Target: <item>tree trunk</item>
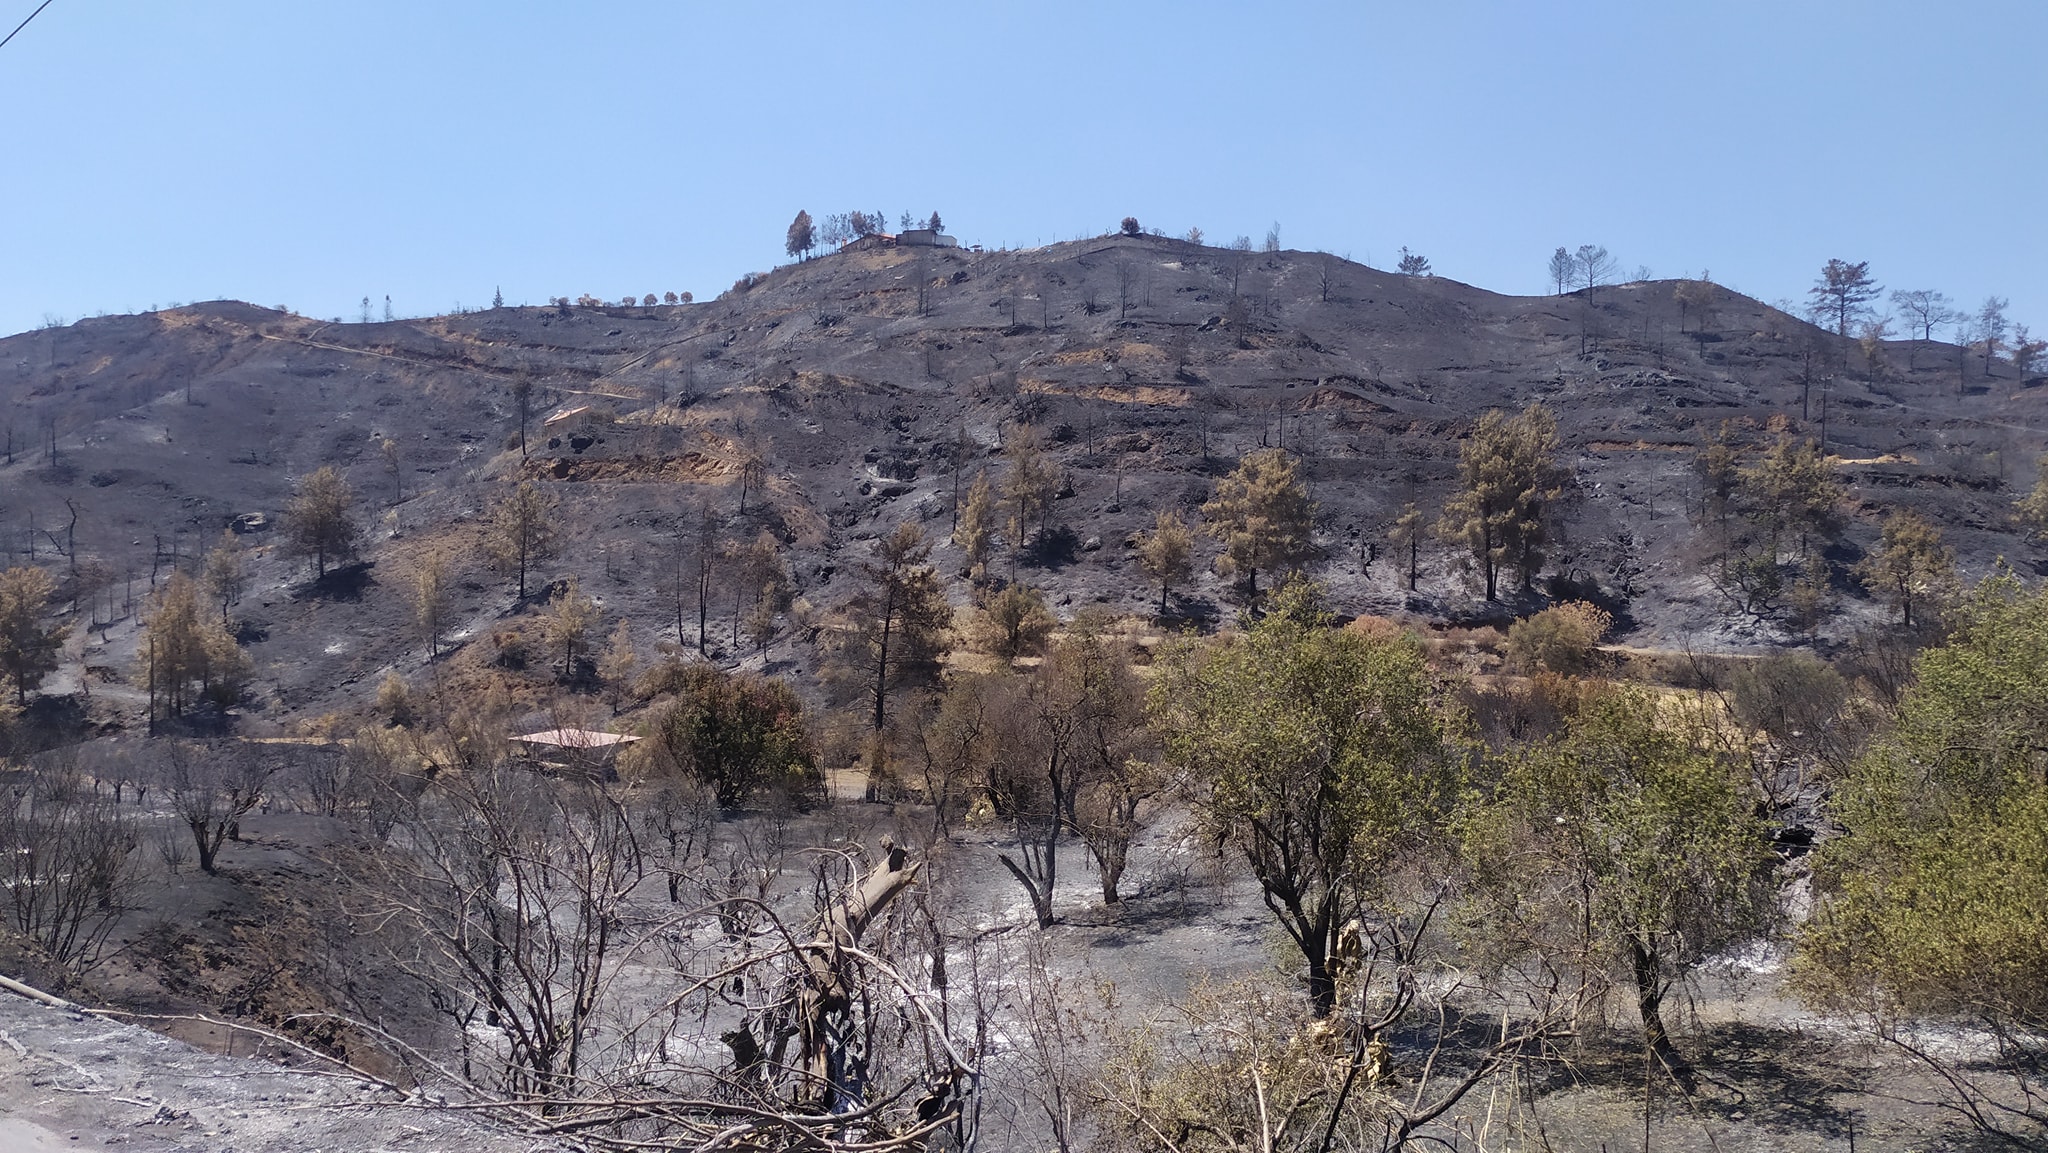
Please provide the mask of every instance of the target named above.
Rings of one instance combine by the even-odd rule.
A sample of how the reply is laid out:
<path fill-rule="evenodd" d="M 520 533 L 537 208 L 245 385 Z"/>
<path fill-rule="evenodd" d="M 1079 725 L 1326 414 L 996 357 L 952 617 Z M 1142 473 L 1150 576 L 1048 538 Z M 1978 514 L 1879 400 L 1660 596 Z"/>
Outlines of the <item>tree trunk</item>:
<path fill-rule="evenodd" d="M 859 946 L 867 926 L 914 880 L 919 866 L 908 862 L 905 851 L 884 838 L 885 857 L 834 907 L 811 945 L 803 951 L 804 965 L 787 997 L 796 1005 L 796 1019 L 789 1022 L 800 1039 L 802 1052 L 797 1064 L 807 1105 L 820 1111 L 836 1111 L 862 1099 L 864 1087 L 856 1069 L 849 1068 L 844 1017 L 849 983 L 843 948 Z"/>
<path fill-rule="evenodd" d="M 888 591 L 882 607 L 881 626 L 876 655 L 876 677 L 873 690 L 872 730 L 879 736 L 885 728 L 889 649 L 893 627 L 893 615 L 895 590 L 893 586 Z"/>
<path fill-rule="evenodd" d="M 1052 902 L 1050 881 L 1042 887 L 1005 852 L 999 855 L 999 860 L 1025 888 L 1033 906 L 1037 927 L 1041 929 L 1049 928 L 1053 921 Z"/>
<path fill-rule="evenodd" d="M 700 567 L 698 582 L 698 634 L 697 647 L 701 655 L 707 646 L 709 585 L 708 576 L 708 566 Z"/>
<path fill-rule="evenodd" d="M 1486 602 L 1497 602 L 1498 566 L 1496 552 L 1496 543 L 1493 537 L 1492 525 L 1482 520 L 1482 541 L 1481 560 L 1484 577 Z M 1482 512 L 1482 518 L 1486 515 Z"/>
<path fill-rule="evenodd" d="M 1659 961 L 1654 949 L 1639 938 L 1631 938 L 1630 943 L 1632 967 L 1638 994 L 1638 1004 L 1646 1042 L 1651 1053 L 1687 1094 L 1693 1092 L 1694 1082 L 1690 1068 L 1672 1046 L 1661 1016 L 1663 990 Z"/>
<path fill-rule="evenodd" d="M 1330 966 L 1327 954 L 1327 939 L 1304 948 L 1308 969 L 1307 986 L 1313 1012 L 1317 1019 L 1327 1018 L 1335 1009 L 1336 1001 L 1335 975 Z"/>
<path fill-rule="evenodd" d="M 194 821 L 189 823 L 196 845 L 199 865 L 203 872 L 209 875 L 217 874 L 216 863 L 219 841 L 208 836 L 208 830 L 203 822 Z"/>

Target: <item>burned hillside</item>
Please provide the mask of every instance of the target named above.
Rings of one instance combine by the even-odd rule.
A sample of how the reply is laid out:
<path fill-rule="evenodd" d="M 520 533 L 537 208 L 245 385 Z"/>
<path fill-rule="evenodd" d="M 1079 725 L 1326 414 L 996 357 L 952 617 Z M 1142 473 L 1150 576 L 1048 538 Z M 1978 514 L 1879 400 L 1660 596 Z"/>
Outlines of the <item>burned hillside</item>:
<path fill-rule="evenodd" d="M 1033 428 L 1061 477 L 1055 508 L 1028 550 L 1005 545 L 997 574 L 1044 589 L 1057 605 L 1141 613 L 1151 597 L 1126 545 L 1164 509 L 1194 514 L 1217 478 L 1252 448 L 1279 447 L 1296 456 L 1316 504 L 1313 572 L 1345 610 L 1464 621 L 1526 610 L 1548 591 L 1603 598 L 1640 646 L 1746 647 L 1781 638 L 1703 579 L 1695 454 L 1723 428 L 1749 453 L 1783 438 L 1819 440 L 1850 495 L 1829 555 L 1848 617 L 1877 613 L 1847 573 L 1889 511 L 1912 508 L 1940 526 L 1971 572 L 2034 559 L 2008 513 L 2047 438 L 2036 381 L 1950 345 L 1894 340 L 1868 353 L 1783 312 L 1712 284 L 1647 281 L 1537 298 L 1503 297 L 1440 278 L 1385 273 L 1316 253 L 1230 251 L 1153 237 L 1112 237 L 1015 252 L 899 248 L 832 254 L 745 279 L 715 301 L 682 305 L 524 307 L 386 323 L 336 324 L 230 302 L 84 321 L 0 341 L 0 397 L 9 431 L 0 517 L 11 562 L 54 565 L 89 647 L 74 666 L 102 668 L 111 693 L 132 661 L 134 605 L 175 565 L 192 563 L 232 524 L 255 550 L 250 588 L 239 608 L 268 714 L 289 718 L 340 706 L 387 671 L 415 666 L 419 647 L 397 627 L 398 575 L 433 551 L 453 569 L 457 640 L 481 638 L 514 605 L 477 546 L 478 524 L 505 489 L 525 478 L 558 496 L 566 529 L 548 578 L 573 576 L 653 640 L 677 615 L 664 589 L 693 509 L 710 507 L 729 542 L 768 534 L 786 550 L 797 595 L 825 610 L 850 550 L 908 520 L 926 526 L 944 558 L 962 493 L 984 469 L 999 483 L 1010 429 Z M 1460 442 L 1484 410 L 1540 403 L 1555 413 L 1574 478 L 1533 600 L 1485 606 L 1447 546 L 1431 541 L 1412 593 L 1386 563 L 1388 528 L 1410 503 L 1433 521 L 1453 490 Z M 271 542 L 296 481 L 324 465 L 338 468 L 360 503 L 359 567 L 337 587 L 311 586 Z M 1226 584 L 1203 574 L 1184 605 L 1197 617 L 1231 612 Z M 720 602 L 730 650 L 737 610 Z"/>

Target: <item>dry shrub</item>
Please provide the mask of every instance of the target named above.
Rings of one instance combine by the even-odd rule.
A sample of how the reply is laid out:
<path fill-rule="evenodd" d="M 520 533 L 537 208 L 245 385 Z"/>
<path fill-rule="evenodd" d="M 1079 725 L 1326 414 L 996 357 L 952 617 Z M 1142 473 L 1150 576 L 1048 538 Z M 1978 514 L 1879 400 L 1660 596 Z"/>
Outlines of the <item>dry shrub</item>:
<path fill-rule="evenodd" d="M 1730 679 L 1751 658 L 1733 654 L 1703 653 L 1666 653 L 1656 654 L 1636 653 L 1619 656 L 1613 675 L 1620 679 L 1693 691 L 1718 691 L 1728 686 Z"/>
<path fill-rule="evenodd" d="M 1825 757 L 1838 749 L 1839 723 L 1852 698 L 1850 682 L 1824 661 L 1808 652 L 1779 652 L 1745 663 L 1730 676 L 1730 703 L 1737 720 L 1747 728 L 1761 730 L 1795 752 Z"/>
<path fill-rule="evenodd" d="M 988 597 L 970 619 L 967 638 L 976 649 L 1005 661 L 1042 654 L 1057 621 L 1048 608 L 1040 591 L 1026 586 L 1013 584 Z"/>
<path fill-rule="evenodd" d="M 1407 632 L 1399 623 L 1388 617 L 1369 615 L 1362 615 L 1352 620 L 1345 626 L 1348 631 L 1355 632 L 1369 640 L 1388 641 L 1399 639 Z"/>
<path fill-rule="evenodd" d="M 1601 690 L 1601 683 L 1542 671 L 1520 682 L 1500 678 L 1488 685 L 1469 685 L 1461 694 L 1461 702 L 1482 739 L 1495 750 L 1505 750 L 1555 737 Z"/>
<path fill-rule="evenodd" d="M 496 663 L 501 669 L 522 670 L 526 667 L 529 657 L 528 641 L 521 630 L 513 628 L 493 631 L 491 638 L 496 654 Z"/>
<path fill-rule="evenodd" d="M 1644 684 L 1696 690 L 1711 690 L 1719 687 L 1719 682 L 1712 677 L 1712 669 L 1684 654 L 1630 654 L 1619 660 L 1618 677 Z"/>
<path fill-rule="evenodd" d="M 418 716 L 412 693 L 406 683 L 396 672 L 388 673 L 379 688 L 377 698 L 377 710 L 386 715 L 391 725 L 398 727 L 410 727 L 417 722 Z"/>
<path fill-rule="evenodd" d="M 1597 646 L 1613 623 L 1611 615 L 1587 602 L 1575 601 L 1558 605 L 1516 622 L 1508 629 L 1507 652 L 1510 662 L 1517 670 L 1528 673 L 1546 671 L 1567 675 L 1580 675 L 1592 669 L 1598 657 Z"/>
<path fill-rule="evenodd" d="M 1502 661 L 1501 653 L 1505 636 L 1497 629 L 1489 626 L 1448 628 L 1424 639 L 1425 650 L 1433 667 L 1469 676 L 1480 675 L 1497 670 Z"/>
<path fill-rule="evenodd" d="M 870 719 L 866 709 L 857 708 L 826 713 L 818 724 L 817 744 L 817 761 L 822 768 L 836 770 L 859 766 L 869 750 L 868 746 L 871 739 Z"/>

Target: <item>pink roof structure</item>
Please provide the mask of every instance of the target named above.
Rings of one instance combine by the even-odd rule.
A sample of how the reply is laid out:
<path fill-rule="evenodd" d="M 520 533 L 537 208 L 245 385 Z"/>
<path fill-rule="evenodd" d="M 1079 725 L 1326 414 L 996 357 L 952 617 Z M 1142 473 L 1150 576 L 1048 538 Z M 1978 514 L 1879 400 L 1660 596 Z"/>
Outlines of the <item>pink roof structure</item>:
<path fill-rule="evenodd" d="M 608 750 L 620 745 L 641 740 L 638 736 L 575 728 L 562 728 L 515 736 L 510 739 L 534 745 L 577 751 Z"/>

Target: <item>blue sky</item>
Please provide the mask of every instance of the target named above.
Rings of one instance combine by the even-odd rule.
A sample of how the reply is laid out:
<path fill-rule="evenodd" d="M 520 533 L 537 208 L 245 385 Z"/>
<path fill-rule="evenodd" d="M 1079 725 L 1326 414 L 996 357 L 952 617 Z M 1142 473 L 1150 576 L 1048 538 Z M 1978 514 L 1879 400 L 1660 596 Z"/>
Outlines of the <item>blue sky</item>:
<path fill-rule="evenodd" d="M 1403 244 L 1430 257 L 1439 273 L 1501 292 L 1543 292 L 1550 250 L 1591 242 L 1662 277 L 1701 272 L 1765 300 L 1802 296 L 1826 258 L 1865 260 L 1885 287 L 1940 289 L 1973 308 L 1989 293 L 2010 298 L 2012 317 L 2048 331 L 2048 231 L 2039 216 L 2048 164 L 2042 53 L 2048 6 L 2035 0 L 1630 2 L 831 4 L 586 3 L 57 0 L 0 54 L 0 330 L 226 296 L 352 319 L 366 294 L 407 316 L 560 295 L 720 291 L 741 273 L 774 265 L 793 212 L 938 210 L 963 242 L 1023 246 L 1111 230 L 1126 213 L 1175 234 L 1199 225 L 1214 244 L 1280 224 L 1283 243 L 1389 266 Z M 1 35 L 38 0 L 0 0 Z"/>

